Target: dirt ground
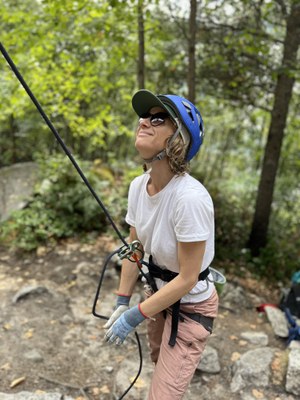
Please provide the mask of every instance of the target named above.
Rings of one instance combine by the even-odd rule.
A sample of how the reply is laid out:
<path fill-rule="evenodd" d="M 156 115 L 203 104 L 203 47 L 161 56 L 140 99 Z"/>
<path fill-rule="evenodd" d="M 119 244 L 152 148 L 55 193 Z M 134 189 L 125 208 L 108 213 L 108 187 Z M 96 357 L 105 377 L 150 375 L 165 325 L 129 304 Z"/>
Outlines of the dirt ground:
<path fill-rule="evenodd" d="M 131 359 L 137 372 L 139 360 L 136 342 L 131 338 L 123 348 L 107 345 L 103 340 L 103 321 L 94 317 L 91 312 L 100 271 L 105 257 L 118 246 L 109 237 L 100 237 L 91 244 L 83 244 L 75 240 L 69 240 L 52 249 L 40 248 L 33 254 L 21 255 L 0 248 L 0 392 L 13 393 L 22 391 L 41 392 L 57 391 L 81 400 L 111 400 L 119 390 L 116 386 L 116 375 L 121 364 Z M 239 338 L 242 331 L 259 330 L 268 333 L 271 346 L 284 349 L 284 344 L 274 337 L 269 323 L 257 313 L 254 307 L 222 308 L 222 302 L 210 344 L 219 350 L 221 373 L 208 378 L 197 373 L 193 379 L 194 383 L 201 382 L 209 386 L 218 384 L 228 387 L 233 359 L 245 349 L 245 342 Z M 113 291 L 117 289 L 118 271 L 112 263 L 106 274 L 100 294 L 100 300 L 97 313 L 109 315 L 115 300 Z M 251 279 L 235 280 L 235 284 L 239 284 L 249 295 L 253 303 L 261 301 L 270 303 L 278 301 L 278 288 L 267 288 L 262 284 Z M 151 365 L 147 355 L 146 332 L 141 325 L 140 336 L 143 351 L 145 370 L 150 371 Z M 141 393 L 147 385 L 149 375 L 138 381 Z M 122 371 L 129 384 L 135 375 L 135 371 Z M 139 282 L 135 295 L 137 302 L 142 294 L 142 283 Z M 279 370 L 276 384 L 278 389 L 284 384 Z M 191 393 L 189 399 L 201 398 Z M 135 394 L 125 398 L 140 398 Z"/>

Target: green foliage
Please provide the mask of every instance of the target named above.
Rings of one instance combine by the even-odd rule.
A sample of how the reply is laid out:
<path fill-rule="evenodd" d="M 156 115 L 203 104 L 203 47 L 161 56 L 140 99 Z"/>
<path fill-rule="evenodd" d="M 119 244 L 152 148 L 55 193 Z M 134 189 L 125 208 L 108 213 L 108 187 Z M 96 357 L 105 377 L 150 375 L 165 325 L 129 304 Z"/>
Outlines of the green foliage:
<path fill-rule="evenodd" d="M 8 221 L 2 224 L 2 240 L 8 241 L 15 246 L 27 250 L 35 249 L 38 245 L 55 243 L 59 239 L 77 235 L 81 236 L 92 231 L 103 232 L 107 230 L 108 224 L 104 213 L 76 172 L 66 157 L 57 156 L 46 161 L 40 161 L 40 181 L 32 198 L 25 209 L 15 212 Z M 109 205 L 109 213 L 118 220 L 125 215 L 126 203 L 119 200 L 123 194 L 119 185 L 115 185 L 117 178 L 112 171 L 98 160 L 94 163 L 86 162 L 80 162 L 81 167 L 90 183 L 105 206 Z M 124 208 L 120 209 L 121 204 Z"/>
<path fill-rule="evenodd" d="M 206 184 L 214 201 L 215 211 L 216 256 L 217 260 L 232 260 L 240 258 L 246 243 L 250 229 L 254 197 L 250 187 L 255 184 L 248 178 L 247 187 L 238 182 L 238 177 L 236 183 L 225 181 L 227 182 L 214 181 Z M 244 179 L 247 179 L 245 174 Z"/>
<path fill-rule="evenodd" d="M 69 0 L 64 2 L 56 1 L 31 2 L 27 0 L 10 2 L 0 0 L 2 42 L 11 55 L 22 74 L 55 126 L 75 152 L 84 158 L 94 158 L 95 153 L 103 159 L 111 145 L 121 136 L 126 138 L 130 132 L 124 123 L 128 116 L 128 101 L 135 85 L 135 47 L 130 39 L 135 7 L 126 7 L 126 13 L 120 11 L 127 5 L 123 3 L 111 7 L 108 1 L 93 3 Z M 0 165 L 32 158 L 28 147 L 25 155 L 23 144 L 25 138 L 27 143 L 34 142 L 36 151 L 44 151 L 45 145 L 49 147 L 48 133 L 44 136 L 45 129 L 40 118 L 25 92 L 2 60 L 0 80 L 1 86 L 0 121 L 4 135 L 0 143 L 0 152 L 5 156 L 0 160 Z M 17 130 L 10 125 L 12 119 Z M 128 44 L 123 46 L 125 37 Z M 124 146 L 126 152 L 131 149 Z M 117 101 L 118 109 L 114 108 Z"/>
<path fill-rule="evenodd" d="M 278 176 L 276 193 L 274 195 L 273 210 L 270 223 L 268 236 L 268 243 L 265 249 L 262 249 L 259 259 L 260 262 L 268 266 L 268 274 L 276 279 L 280 280 L 289 279 L 295 271 L 299 270 L 300 260 L 300 227 L 299 223 L 300 219 L 300 196 L 299 185 L 294 185 L 297 180 L 295 173 L 288 176 Z"/>
<path fill-rule="evenodd" d="M 262 249 L 259 257 L 252 257 L 246 245 L 250 230 L 254 208 L 256 181 L 242 172 L 235 177 L 235 182 L 231 181 L 224 182 L 216 181 L 212 182 L 207 185 L 214 200 L 216 221 L 216 262 L 220 262 L 226 268 L 236 275 L 243 272 L 238 270 L 238 266 L 245 268 L 257 277 L 266 277 L 273 282 L 285 282 L 289 280 L 293 273 L 299 269 L 300 261 L 300 229 L 299 225 L 300 215 L 299 206 L 300 194 L 298 189 L 289 187 L 289 194 L 277 191 L 270 223 L 268 243 L 266 247 Z"/>

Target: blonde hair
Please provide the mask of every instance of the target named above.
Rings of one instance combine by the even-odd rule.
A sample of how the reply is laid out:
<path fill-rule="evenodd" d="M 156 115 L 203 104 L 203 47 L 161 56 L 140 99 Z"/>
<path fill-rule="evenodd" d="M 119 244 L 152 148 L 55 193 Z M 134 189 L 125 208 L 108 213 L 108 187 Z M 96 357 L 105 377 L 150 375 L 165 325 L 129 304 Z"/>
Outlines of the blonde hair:
<path fill-rule="evenodd" d="M 182 175 L 189 171 L 189 163 L 186 159 L 187 145 L 186 146 L 180 134 L 170 143 L 170 137 L 168 140 L 166 148 L 166 154 L 168 158 L 168 162 L 172 172 L 178 175 Z"/>

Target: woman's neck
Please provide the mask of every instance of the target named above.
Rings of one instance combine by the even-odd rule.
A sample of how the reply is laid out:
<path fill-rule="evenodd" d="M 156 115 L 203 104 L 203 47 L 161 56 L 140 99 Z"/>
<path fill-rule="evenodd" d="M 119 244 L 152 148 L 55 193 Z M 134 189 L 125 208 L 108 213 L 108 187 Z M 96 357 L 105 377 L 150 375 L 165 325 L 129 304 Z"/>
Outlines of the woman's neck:
<path fill-rule="evenodd" d="M 163 160 L 153 162 L 151 167 L 150 176 L 147 187 L 148 194 L 151 196 L 156 194 L 162 190 L 170 181 L 174 176 L 175 175 L 171 170 L 167 161 L 167 160 L 163 159 Z"/>

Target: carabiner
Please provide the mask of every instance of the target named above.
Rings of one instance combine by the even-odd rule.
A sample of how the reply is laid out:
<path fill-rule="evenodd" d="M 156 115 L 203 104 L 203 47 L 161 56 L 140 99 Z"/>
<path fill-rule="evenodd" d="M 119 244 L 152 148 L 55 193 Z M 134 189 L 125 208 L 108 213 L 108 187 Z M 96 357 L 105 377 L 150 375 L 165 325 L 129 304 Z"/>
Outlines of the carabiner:
<path fill-rule="evenodd" d="M 133 262 L 140 261 L 142 260 L 144 256 L 144 252 L 140 249 L 141 243 L 139 240 L 134 240 L 133 242 L 128 244 L 127 246 L 125 245 L 121 247 L 118 253 L 119 258 L 122 260 L 126 258 L 130 261 Z M 138 260 L 136 257 L 132 257 L 134 253 L 137 257 L 137 253 L 139 253 L 139 255 Z"/>

